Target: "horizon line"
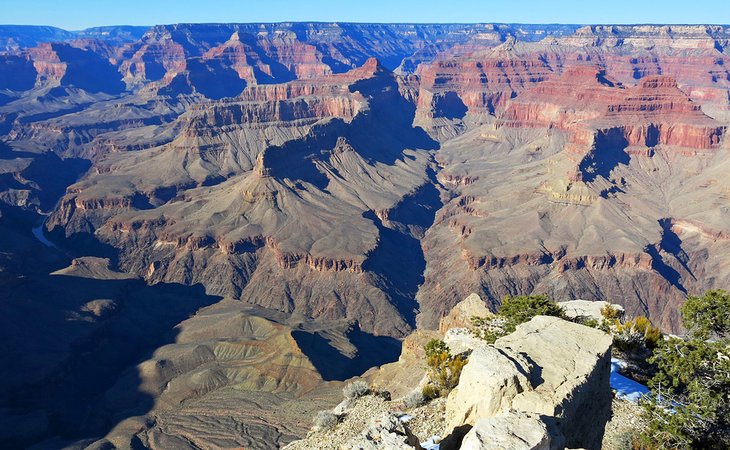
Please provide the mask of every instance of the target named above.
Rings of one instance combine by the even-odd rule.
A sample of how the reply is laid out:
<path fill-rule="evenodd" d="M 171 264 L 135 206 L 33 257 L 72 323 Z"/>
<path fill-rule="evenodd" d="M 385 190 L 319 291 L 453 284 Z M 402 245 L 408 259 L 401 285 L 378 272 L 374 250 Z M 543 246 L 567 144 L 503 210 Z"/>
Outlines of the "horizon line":
<path fill-rule="evenodd" d="M 589 23 L 533 22 L 444 22 L 385 22 L 363 21 L 352 21 L 298 20 L 285 21 L 258 21 L 236 22 L 183 22 L 161 23 L 149 25 L 116 24 L 93 25 L 88 27 L 75 29 L 62 27 L 57 25 L 37 24 L 0 23 L 0 27 L 40 27 L 52 28 L 68 32 L 80 32 L 96 28 L 115 27 L 125 27 L 152 28 L 158 26 L 193 25 L 272 25 L 295 24 L 341 24 L 364 25 L 519 25 L 542 26 L 575 26 L 579 27 L 590 26 L 711 26 L 730 27 L 730 24 L 705 22 L 689 23 L 636 22 L 626 23 Z"/>

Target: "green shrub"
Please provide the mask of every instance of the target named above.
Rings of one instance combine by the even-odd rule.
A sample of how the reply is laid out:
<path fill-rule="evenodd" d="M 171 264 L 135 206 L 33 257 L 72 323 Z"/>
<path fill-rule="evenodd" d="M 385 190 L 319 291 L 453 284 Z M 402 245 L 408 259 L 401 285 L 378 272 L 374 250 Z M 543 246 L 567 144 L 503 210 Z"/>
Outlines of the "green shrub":
<path fill-rule="evenodd" d="M 379 397 L 386 401 L 391 401 L 392 397 L 391 392 L 387 390 L 377 390 L 373 391 L 371 388 L 370 393 L 377 397 Z"/>
<path fill-rule="evenodd" d="M 599 328 L 601 324 L 598 320 L 592 317 L 588 316 L 577 316 L 573 318 L 566 318 L 566 319 L 578 324 L 593 328 Z"/>
<path fill-rule="evenodd" d="M 438 386 L 440 391 L 447 393 L 457 386 L 459 381 L 462 370 L 467 362 L 467 358 L 462 355 L 458 355 L 445 361 L 433 370 L 432 374 L 431 381 Z"/>
<path fill-rule="evenodd" d="M 564 311 L 558 304 L 550 299 L 545 295 L 532 295 L 528 296 L 507 296 L 503 298 L 502 303 L 498 311 L 498 315 L 506 319 L 507 322 L 505 328 L 506 332 L 512 332 L 519 324 L 524 323 L 539 315 L 544 315 L 564 318 Z"/>
<path fill-rule="evenodd" d="M 659 369 L 657 374 L 650 382 L 653 394 L 645 405 L 650 425 L 646 433 L 650 441 L 663 442 L 678 448 L 730 448 L 730 349 L 727 342 L 710 342 L 697 339 L 684 340 L 673 338 L 656 349 L 651 360 Z"/>
<path fill-rule="evenodd" d="M 424 399 L 428 400 L 432 400 L 438 398 L 441 394 L 438 388 L 434 385 L 429 383 L 425 385 L 422 389 L 422 395 Z"/>
<path fill-rule="evenodd" d="M 443 353 L 450 354 L 450 349 L 444 341 L 437 339 L 431 339 L 425 346 L 424 348 L 427 358 L 436 355 Z"/>
<path fill-rule="evenodd" d="M 496 343 L 496 340 L 508 334 L 505 330 L 497 331 L 499 330 L 482 330 L 479 332 L 475 333 L 476 337 L 480 338 L 490 344 Z"/>
<path fill-rule="evenodd" d="M 646 446 L 642 445 L 640 433 L 637 431 L 632 429 L 620 433 L 615 436 L 613 442 L 612 441 L 613 447 L 617 450 L 650 450 Z"/>
<path fill-rule="evenodd" d="M 684 324 L 691 333 L 699 338 L 706 339 L 713 335 L 721 337 L 726 337 L 730 332 L 730 293 L 723 290 L 712 290 L 707 292 L 701 297 L 689 296 L 687 300 L 681 309 Z"/>
<path fill-rule="evenodd" d="M 620 311 L 612 306 L 609 302 L 601 308 L 600 312 L 603 317 L 608 320 L 616 320 L 620 319 Z"/>
<path fill-rule="evenodd" d="M 642 334 L 630 328 L 623 329 L 613 332 L 613 346 L 622 352 L 627 353 L 638 351 L 643 347 L 644 339 Z"/>
<path fill-rule="evenodd" d="M 410 409 L 415 408 L 424 404 L 427 400 L 424 395 L 422 391 L 415 390 L 409 393 L 403 399 L 403 404 L 405 408 Z"/>
<path fill-rule="evenodd" d="M 657 373 L 648 384 L 653 393 L 643 402 L 648 428 L 642 435 L 642 443 L 649 449 L 730 449 L 730 338 L 727 338 L 727 308 L 723 314 L 722 309 L 727 307 L 727 294 L 722 291 L 710 291 L 700 298 L 694 297 L 682 310 L 685 326 L 692 331 L 686 339 L 674 338 L 659 341 L 649 361 L 657 366 Z M 712 341 L 705 339 L 713 334 L 721 337 Z"/>
<path fill-rule="evenodd" d="M 435 339 L 431 339 L 424 348 L 426 355 L 426 363 L 432 370 L 438 368 L 451 358 L 450 349 L 443 341 Z"/>
<path fill-rule="evenodd" d="M 652 349 L 657 347 L 663 338 L 661 331 L 658 327 L 653 326 L 649 319 L 644 316 L 638 316 L 634 321 L 634 326 L 638 331 L 644 335 L 645 344 L 648 348 Z"/>
<path fill-rule="evenodd" d="M 470 318 L 470 320 L 472 325 L 471 332 L 474 336 L 483 340 L 492 345 L 496 340 L 505 335 L 508 334 L 505 328 L 506 321 L 504 318 L 496 317 L 487 318 L 474 316 Z"/>
<path fill-rule="evenodd" d="M 634 320 L 630 320 L 622 324 L 618 323 L 615 327 L 614 336 L 614 345 L 620 350 L 626 352 L 636 351 L 643 347 L 651 349 L 656 348 L 662 339 L 662 334 L 659 328 L 653 326 L 647 317 L 641 316 L 637 316 Z"/>
<path fill-rule="evenodd" d="M 564 311 L 557 303 L 551 300 L 545 295 L 533 295 L 529 296 L 505 296 L 495 317 L 484 318 L 475 316 L 471 318 L 472 332 L 475 336 L 491 344 L 501 337 L 515 331 L 517 325 L 527 322 L 537 315 L 546 315 L 564 318 Z"/>
<path fill-rule="evenodd" d="M 471 315 L 470 320 L 472 327 L 479 328 L 481 328 L 487 326 L 491 324 L 491 319 L 489 318 L 476 316 L 472 316 Z"/>
<path fill-rule="evenodd" d="M 462 369 L 467 364 L 467 357 L 463 355 L 452 356 L 449 347 L 442 341 L 434 339 L 428 342 L 424 348 L 426 355 L 426 362 L 429 368 L 429 386 L 433 386 L 433 390 L 428 392 L 429 396 L 424 390 L 423 394 L 425 398 L 432 399 L 435 393 L 437 397 L 441 395 L 447 395 L 458 383 Z"/>
<path fill-rule="evenodd" d="M 599 323 L 598 329 L 605 332 L 606 333 L 610 333 L 611 329 L 612 323 L 605 319 L 603 319 L 600 324 Z"/>

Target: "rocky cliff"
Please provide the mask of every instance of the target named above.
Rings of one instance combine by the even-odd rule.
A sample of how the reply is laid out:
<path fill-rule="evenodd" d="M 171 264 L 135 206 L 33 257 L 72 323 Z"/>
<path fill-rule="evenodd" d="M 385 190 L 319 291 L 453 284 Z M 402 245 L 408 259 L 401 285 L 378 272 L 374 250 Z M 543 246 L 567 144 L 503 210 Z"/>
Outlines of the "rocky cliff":
<path fill-rule="evenodd" d="M 306 339 L 315 372 L 332 380 L 356 373 L 327 372 L 325 359 L 344 361 L 341 351 L 356 327 L 361 349 L 373 339 L 391 340 L 466 321 L 457 314 L 441 321 L 462 297 L 477 291 L 493 311 L 504 295 L 544 293 L 557 300 L 579 298 L 621 303 L 628 317 L 645 314 L 667 331 L 680 330 L 678 310 L 687 295 L 730 285 L 727 210 L 730 192 L 727 127 L 730 122 L 729 30 L 722 26 L 588 26 L 283 23 L 275 24 L 176 24 L 141 29 L 117 27 L 71 32 L 47 28 L 0 28 L 0 282 L 26 287 L 27 276 L 51 273 L 82 257 L 106 258 L 113 272 L 135 277 L 145 286 L 203 286 L 207 294 L 227 297 L 288 328 L 307 322 Z M 15 296 L 9 311 L 39 318 L 26 329 L 65 329 L 64 313 L 85 322 L 108 298 L 103 294 L 45 316 L 46 306 L 54 297 L 42 289 Z M 202 350 L 192 359 L 209 368 L 200 395 L 210 395 L 238 380 Z M 75 438 L 100 437 L 103 427 L 79 428 L 79 411 L 67 423 L 32 433 L 23 444 L 62 434 Z M 92 389 L 99 396 L 143 356 L 131 354 L 103 376 L 106 384 Z M 52 347 L 59 354 L 81 359 L 93 338 L 84 333 L 68 335 L 81 341 Z M 37 424 L 64 412 L 39 400 L 26 410 L 40 410 Z M 170 374 L 151 371 L 150 399 L 166 396 L 157 388 Z M 262 391 L 279 389 L 288 368 L 260 383 Z M 145 445 L 166 445 L 163 436 L 145 425 Z M 303 433 L 302 424 L 275 435 L 281 443 Z M 169 331 L 183 320 L 173 313 L 163 326 Z M 40 365 L 52 372 L 58 360 L 54 357 Z M 181 362 L 181 374 L 200 367 Z M 189 358 L 173 349 L 170 359 Z M 99 333 L 117 341 L 104 325 Z M 116 408 L 103 419 L 114 423 Z M 114 286 L 114 298 L 126 296 Z"/>
<path fill-rule="evenodd" d="M 451 449 L 485 450 L 495 448 L 528 449 L 603 448 L 604 429 L 611 416 L 612 396 L 609 384 L 612 337 L 604 332 L 554 317 L 539 316 L 517 327 L 516 331 L 499 339 L 492 345 L 470 333 L 469 328 L 449 328 L 442 336 L 453 354 L 468 355 L 468 361 L 461 372 L 458 384 L 445 399 L 432 400 L 429 404 L 410 404 L 401 384 L 405 382 L 412 389 L 423 384 L 422 379 L 406 376 L 407 372 L 417 372 L 421 378 L 427 378 L 427 371 L 422 368 L 424 356 L 414 359 L 404 352 L 399 361 L 371 372 L 371 379 L 379 389 L 385 389 L 398 397 L 390 401 L 346 400 L 333 410 L 342 422 L 327 429 L 314 429 L 306 439 L 289 444 L 288 450 L 312 448 L 329 449 L 409 449 L 433 446 L 435 439 L 442 450 Z M 481 301 L 478 296 L 473 295 L 456 306 L 450 315 L 456 317 L 465 311 L 474 311 Z M 424 432 L 434 434 L 439 437 L 425 436 Z M 417 340 L 419 331 L 410 339 Z"/>
<path fill-rule="evenodd" d="M 243 248 L 265 253 L 285 271 L 307 266 L 316 273 L 378 274 L 378 301 L 398 302 L 399 315 L 412 326 L 414 309 L 421 311 L 422 323 L 432 327 L 456 300 L 477 287 L 495 302 L 505 293 L 545 291 L 559 297 L 622 298 L 630 313 L 649 313 L 670 328 L 676 325 L 676 306 L 686 292 L 720 286 L 725 274 L 711 282 L 700 276 L 707 252 L 721 252 L 722 241 L 682 239 L 678 249 L 663 223 L 691 221 L 722 236 L 724 227 L 711 206 L 680 200 L 699 187 L 722 199 L 727 188 L 715 174 L 723 170 L 729 87 L 725 66 L 726 30 L 721 27 L 520 27 L 501 25 L 452 26 L 323 24 L 231 25 L 157 25 L 135 41 L 101 40 L 93 33 L 58 43 L 44 43 L 3 56 L 6 88 L 0 113 L 6 139 L 17 151 L 48 152 L 94 164 L 84 180 L 69 189 L 48 223 L 61 236 L 88 235 L 121 253 L 121 267 L 154 280 L 202 281 L 217 292 L 243 297 L 255 270 L 252 260 L 208 265 L 191 263 L 185 249 L 236 259 Z M 411 275 L 402 276 L 381 266 L 398 246 L 417 262 Z M 259 302 L 288 310 L 300 303 L 327 303 L 317 281 L 305 291 L 315 290 L 308 301 L 267 298 Z M 44 181 L 27 189 L 9 188 L 7 196 L 38 205 Z M 337 226 L 300 226 L 319 217 L 315 210 L 343 211 Z M 192 219 L 176 210 L 187 204 L 210 205 L 229 200 Z M 246 209 L 245 219 L 224 219 L 231 207 Z M 638 212 L 629 220 L 616 212 L 623 204 Z M 521 235 L 500 233 L 506 223 L 515 223 Z M 223 273 L 232 281 L 213 281 L 207 270 Z M 366 86 L 365 80 L 387 78 L 390 85 Z M 341 236 L 358 229 L 359 242 L 348 242 Z M 65 176 L 72 179 L 83 174 L 69 164 Z M 89 69 L 109 75 L 88 78 Z M 573 216 L 570 227 L 556 219 Z M 314 197 L 301 197 L 301 185 Z M 675 306 L 663 308 L 659 297 Z M 299 226 L 283 225 L 293 218 Z"/>

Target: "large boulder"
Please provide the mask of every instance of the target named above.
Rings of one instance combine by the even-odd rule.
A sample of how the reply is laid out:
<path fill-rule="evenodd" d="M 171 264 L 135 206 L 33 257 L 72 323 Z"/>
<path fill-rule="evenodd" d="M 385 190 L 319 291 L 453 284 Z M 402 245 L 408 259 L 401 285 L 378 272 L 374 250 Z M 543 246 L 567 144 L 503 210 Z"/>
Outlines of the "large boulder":
<path fill-rule="evenodd" d="M 478 419 L 493 416 L 501 412 L 509 410 L 515 397 L 522 392 L 531 388 L 530 377 L 531 364 L 521 355 L 509 353 L 485 343 L 484 345 L 476 347 L 471 354 L 468 362 L 462 371 L 458 385 L 448 396 L 446 406 L 446 414 L 447 426 L 451 429 L 464 425 L 474 425 Z"/>
<path fill-rule="evenodd" d="M 511 411 L 506 414 L 479 420 L 463 439 L 460 450 L 487 450 L 498 449 L 521 450 L 549 450 L 551 446 L 551 438 L 546 425 L 537 415 L 521 412 Z"/>
<path fill-rule="evenodd" d="M 558 431 L 564 436 L 566 447 L 573 448 L 600 449 L 603 432 L 611 412 L 610 365 L 612 340 L 610 335 L 598 330 L 554 317 L 539 316 L 519 326 L 515 332 L 496 341 L 495 348 L 513 355 L 523 355 L 533 366 L 531 372 L 531 389 L 526 390 L 511 400 L 514 409 L 536 413 L 553 418 Z"/>
<path fill-rule="evenodd" d="M 606 306 L 610 306 L 618 311 L 620 318 L 624 313 L 624 308 L 618 304 L 612 304 L 608 302 L 602 301 L 576 300 L 570 300 L 572 301 L 559 302 L 558 304 L 563 310 L 567 318 L 572 319 L 594 319 L 600 322 L 604 318 L 600 310 Z"/>
<path fill-rule="evenodd" d="M 471 324 L 471 317 L 489 317 L 494 315 L 487 307 L 484 301 L 477 294 L 473 293 L 467 297 L 452 308 L 448 315 L 442 318 L 439 323 L 439 332 L 442 334 L 453 328 L 468 328 Z"/>
<path fill-rule="evenodd" d="M 511 410 L 538 415 L 552 437 L 552 448 L 561 447 L 595 449 L 600 448 L 604 427 L 610 416 L 611 394 L 609 382 L 611 337 L 601 331 L 555 317 L 539 316 L 519 326 L 515 332 L 496 341 L 494 345 L 476 344 L 462 373 L 459 385 L 450 394 L 446 403 L 447 425 L 453 429 L 466 425 L 475 425 L 482 419 L 505 416 Z M 494 435 L 493 439 L 512 439 L 507 435 Z"/>

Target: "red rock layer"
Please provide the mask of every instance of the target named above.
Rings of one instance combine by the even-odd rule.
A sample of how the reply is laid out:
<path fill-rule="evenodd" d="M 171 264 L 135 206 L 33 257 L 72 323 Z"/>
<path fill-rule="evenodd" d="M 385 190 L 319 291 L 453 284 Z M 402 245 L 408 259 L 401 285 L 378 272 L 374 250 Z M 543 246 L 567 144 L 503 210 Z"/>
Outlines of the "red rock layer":
<path fill-rule="evenodd" d="M 33 59 L 33 64 L 41 80 L 52 80 L 59 81 L 66 74 L 67 64 L 61 60 L 56 52 L 53 48 L 53 45 L 49 43 L 42 43 L 38 47 L 28 50 Z"/>
<path fill-rule="evenodd" d="M 140 82 L 146 80 L 155 81 L 160 79 L 168 73 L 177 73 L 183 71 L 186 66 L 186 55 L 184 47 L 180 44 L 173 41 L 169 34 L 164 34 L 156 38 L 149 38 L 136 49 L 130 45 L 122 57 L 123 61 L 119 67 L 127 80 Z"/>
<path fill-rule="evenodd" d="M 515 58 L 507 52 L 494 51 L 483 55 L 477 55 L 451 60 L 439 60 L 430 65 L 420 68 L 421 86 L 418 106 L 419 110 L 429 112 L 432 108 L 433 97 L 446 92 L 456 92 L 470 113 L 491 112 L 503 108 L 509 99 L 527 87 L 545 80 L 552 74 L 548 62 L 535 55 L 525 58 Z"/>
<path fill-rule="evenodd" d="M 500 122 L 501 126 L 518 127 L 554 127 L 567 132 L 574 151 L 583 152 L 593 143 L 596 133 L 605 133 L 614 128 L 620 129 L 627 145 L 653 147 L 661 144 L 696 149 L 709 149 L 719 146 L 725 126 L 703 114 L 699 104 L 692 102 L 678 87 L 675 79 L 665 76 L 653 76 L 642 79 L 637 86 L 625 88 L 605 78 L 605 73 L 593 67 L 583 66 L 569 69 L 560 77 L 545 82 L 528 90 L 510 102 Z"/>
<path fill-rule="evenodd" d="M 237 97 L 213 102 L 200 103 L 192 105 L 185 120 L 185 135 L 189 137 L 208 136 L 216 133 L 218 128 L 247 124 L 260 124 L 270 122 L 288 122 L 294 124 L 301 120 L 311 121 L 329 117 L 341 118 L 348 121 L 355 117 L 367 103 L 361 94 L 350 92 L 350 86 L 360 80 L 370 78 L 383 69 L 376 59 L 370 59 L 362 66 L 342 74 L 324 75 L 314 80 L 297 80 L 282 84 L 250 85 Z"/>

